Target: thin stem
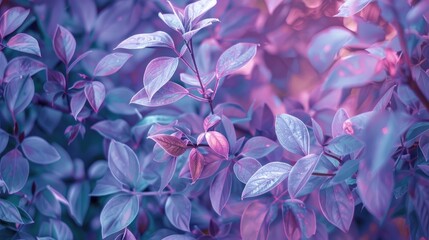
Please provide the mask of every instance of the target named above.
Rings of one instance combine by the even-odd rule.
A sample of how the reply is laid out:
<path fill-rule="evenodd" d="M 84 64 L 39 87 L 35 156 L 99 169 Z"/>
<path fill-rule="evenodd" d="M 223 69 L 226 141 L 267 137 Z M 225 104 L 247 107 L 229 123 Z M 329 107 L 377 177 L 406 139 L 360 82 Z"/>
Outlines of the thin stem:
<path fill-rule="evenodd" d="M 323 152 L 325 155 L 330 157 L 336 160 L 340 163 L 342 162 L 341 158 L 338 157 L 325 151 L 324 149 Z"/>
<path fill-rule="evenodd" d="M 199 101 L 206 102 L 207 102 L 209 101 L 205 98 L 199 97 L 191 93 L 188 93 L 189 96 Z"/>
<path fill-rule="evenodd" d="M 335 176 L 335 174 L 333 173 L 323 173 L 313 172 L 312 175 L 315 176 L 321 176 L 328 177 Z"/>

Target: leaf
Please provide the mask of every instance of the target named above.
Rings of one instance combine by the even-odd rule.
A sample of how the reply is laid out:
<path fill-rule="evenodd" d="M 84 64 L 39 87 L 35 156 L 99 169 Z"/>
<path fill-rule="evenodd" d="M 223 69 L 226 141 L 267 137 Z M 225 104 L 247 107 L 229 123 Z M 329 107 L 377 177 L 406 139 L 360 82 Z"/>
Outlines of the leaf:
<path fill-rule="evenodd" d="M 354 39 L 353 34 L 348 30 L 342 27 L 331 27 L 320 32 L 315 35 L 310 42 L 307 53 L 308 59 L 315 69 L 320 73 L 326 71 L 332 63 L 339 51 Z"/>
<path fill-rule="evenodd" d="M 184 235 L 175 234 L 171 234 L 173 235 L 170 235 L 166 237 L 162 238 L 162 240 L 194 240 L 196 239 L 190 236 Z"/>
<path fill-rule="evenodd" d="M 349 154 L 354 153 L 360 150 L 364 147 L 364 143 L 355 137 L 351 135 L 342 135 L 337 137 L 336 137 L 329 142 L 325 149 L 329 150 L 332 153 L 338 156 L 345 156 Z"/>
<path fill-rule="evenodd" d="M 285 202 L 283 206 L 283 224 L 285 233 L 288 239 L 304 239 L 309 238 L 316 233 L 316 219 L 314 211 L 310 209 L 306 208 L 305 204 L 301 200 L 290 199 Z"/>
<path fill-rule="evenodd" d="M 420 227 L 427 237 L 428 233 L 429 234 L 427 227 L 428 225 L 429 227 L 429 221 L 428 217 L 429 215 L 429 205 L 428 201 L 429 197 L 428 189 L 425 187 L 421 185 L 417 185 L 416 187 L 414 196 L 411 197 L 415 210 L 419 219 L 420 224 L 419 229 Z"/>
<path fill-rule="evenodd" d="M 177 160 L 177 158 L 175 157 L 170 157 L 166 164 L 167 164 L 163 171 L 160 182 L 160 186 L 158 191 L 162 191 L 168 185 L 172 179 L 176 170 Z"/>
<path fill-rule="evenodd" d="M 292 168 L 289 173 L 288 186 L 289 195 L 293 198 L 298 197 L 300 192 L 304 187 L 308 181 L 317 165 L 320 159 L 320 155 L 310 154 L 298 160 Z"/>
<path fill-rule="evenodd" d="M 226 159 L 228 159 L 229 155 L 229 144 L 225 136 L 218 132 L 214 131 L 209 131 L 205 133 L 205 137 L 208 144 L 211 149 L 218 154 L 222 156 Z"/>
<path fill-rule="evenodd" d="M 240 180 L 242 183 L 246 184 L 251 177 L 256 171 L 262 167 L 262 165 L 255 159 L 251 157 L 245 157 L 236 162 L 233 167 L 234 172 L 238 180 Z"/>
<path fill-rule="evenodd" d="M 269 204 L 257 201 L 252 201 L 246 208 L 243 212 L 240 223 L 240 232 L 242 239 L 248 240 L 252 240 L 265 239 L 268 234 L 268 226 L 267 220 L 269 209 Z"/>
<path fill-rule="evenodd" d="M 219 19 L 215 18 L 207 18 L 209 19 L 204 19 L 199 22 L 193 27 L 194 29 L 183 34 L 182 36 L 185 41 L 190 41 L 194 35 L 200 31 L 201 30 L 212 25 L 214 23 L 220 22 Z"/>
<path fill-rule="evenodd" d="M 92 81 L 90 84 L 86 85 L 84 90 L 85 94 L 85 95 L 93 110 L 97 113 L 99 109 L 104 101 L 106 95 L 105 88 L 104 84 L 98 81 Z"/>
<path fill-rule="evenodd" d="M 328 73 L 323 86 L 323 90 L 327 90 L 343 88 L 350 88 L 363 86 L 373 81 L 375 76 L 379 73 L 384 70 L 380 65 L 380 59 L 371 54 L 361 53 L 356 53 L 341 59 L 335 63 Z"/>
<path fill-rule="evenodd" d="M 53 39 L 53 47 L 55 52 L 57 56 L 64 64 L 68 66 L 75 52 L 76 46 L 76 42 L 72 34 L 65 28 L 59 25 L 57 25 Z"/>
<path fill-rule="evenodd" d="M 80 182 L 72 184 L 69 189 L 68 192 L 67 198 L 70 205 L 69 210 L 70 208 L 70 214 L 76 223 L 80 226 L 82 226 L 85 218 L 85 216 L 89 208 L 90 200 L 89 193 L 90 195 L 90 187 L 88 181 L 83 181 L 85 182 Z"/>
<path fill-rule="evenodd" d="M 33 80 L 29 76 L 24 78 L 14 79 L 6 85 L 4 96 L 8 107 L 13 116 L 15 116 L 26 109 L 26 108 L 31 102 L 35 93 L 35 89 Z"/>
<path fill-rule="evenodd" d="M 357 171 L 359 167 L 359 161 L 357 160 L 350 160 L 346 162 L 345 162 L 337 172 L 331 181 L 331 184 L 335 184 L 340 183 L 344 181 L 355 174 Z"/>
<path fill-rule="evenodd" d="M 313 132 L 315 137 L 316 137 L 317 142 L 321 145 L 323 145 L 325 141 L 325 137 L 322 129 L 320 125 L 313 119 L 311 119 L 312 121 Z"/>
<path fill-rule="evenodd" d="M 29 174 L 29 163 L 16 148 L 6 154 L 1 158 L 0 167 L 0 171 L 1 179 L 6 183 L 9 194 L 13 194 L 20 191 L 25 185 L 27 181 Z"/>
<path fill-rule="evenodd" d="M 122 67 L 132 55 L 130 54 L 117 52 L 117 53 L 108 54 L 108 55 L 102 58 L 96 66 L 93 73 L 93 76 L 101 77 L 102 76 L 108 76 L 113 74 L 120 70 Z"/>
<path fill-rule="evenodd" d="M 280 162 L 270 162 L 259 169 L 253 174 L 247 182 L 245 187 L 242 193 L 242 199 L 249 197 L 253 197 L 261 195 L 270 191 L 282 182 L 288 177 L 291 170 L 292 166 L 286 163 Z"/>
<path fill-rule="evenodd" d="M 68 207 L 70 206 L 70 205 L 67 199 L 59 192 L 49 185 L 48 186 L 47 184 L 46 189 L 50 191 L 54 197 L 58 202 L 62 203 Z"/>
<path fill-rule="evenodd" d="M 151 107 L 155 107 L 167 105 L 175 102 L 179 100 L 189 94 L 188 90 L 177 84 L 172 82 L 168 82 L 158 91 L 154 95 L 150 101 L 145 88 L 142 89 L 136 94 L 132 97 L 130 103 Z"/>
<path fill-rule="evenodd" d="M 413 141 L 418 137 L 427 132 L 428 132 L 429 128 L 429 122 L 416 122 L 418 123 L 414 123 L 407 131 L 405 137 L 406 141 L 410 141 L 409 142 Z"/>
<path fill-rule="evenodd" d="M 185 32 L 184 27 L 181 21 L 177 16 L 178 15 L 172 14 L 158 13 L 159 18 L 168 26 L 174 30 L 178 32 Z"/>
<path fill-rule="evenodd" d="M 136 186 L 139 180 L 140 176 L 140 166 L 139 161 L 136 155 L 132 149 L 126 145 L 112 140 L 109 147 L 108 156 L 108 165 L 111 172 L 116 179 L 120 182 L 132 188 Z"/>
<path fill-rule="evenodd" d="M 90 54 L 92 53 L 92 50 L 88 50 L 90 51 L 87 51 L 78 56 L 69 66 L 66 71 L 67 75 L 76 65 L 77 64 L 85 58 Z"/>
<path fill-rule="evenodd" d="M 124 143 L 130 140 L 131 134 L 131 132 L 130 127 L 126 121 L 121 119 L 116 119 L 118 120 L 105 120 L 98 122 L 90 128 L 96 131 L 105 138 L 110 139 L 111 139 Z"/>
<path fill-rule="evenodd" d="M 8 144 L 9 140 L 9 134 L 3 130 L 1 128 L 0 131 L 0 153 L 2 153 L 4 151 Z"/>
<path fill-rule="evenodd" d="M 260 136 L 256 136 L 248 140 L 245 144 L 241 152 L 242 155 L 247 157 L 260 158 L 264 157 L 273 151 L 278 147 L 278 144 L 271 140 L 265 137 Z"/>
<path fill-rule="evenodd" d="M 190 232 L 189 226 L 191 217 L 191 203 L 188 198 L 181 194 L 173 194 L 167 198 L 165 206 L 165 213 L 167 217 L 171 224 L 180 230 Z"/>
<path fill-rule="evenodd" d="M 95 186 L 93 190 L 90 195 L 93 196 L 103 196 L 119 192 L 122 190 L 122 184 L 118 182 L 116 178 L 112 175 L 111 171 L 107 171 L 101 179 L 97 181 Z"/>
<path fill-rule="evenodd" d="M 319 202 L 320 208 L 323 214 L 327 220 L 340 229 L 344 232 L 347 233 L 353 220 L 355 203 L 354 202 L 354 197 L 347 184 L 343 183 L 334 186 L 321 189 L 319 195 Z"/>
<path fill-rule="evenodd" d="M 174 49 L 174 43 L 170 36 L 166 33 L 162 31 L 155 31 L 157 32 L 149 33 L 137 34 L 130 37 L 120 43 L 114 50 L 118 48 L 127 49 L 141 49 L 155 47 L 165 47 L 169 48 Z"/>
<path fill-rule="evenodd" d="M 34 223 L 34 221 L 30 215 L 23 209 L 21 207 L 17 207 L 18 210 L 20 214 L 21 218 L 23 222 L 23 224 L 30 224 Z"/>
<path fill-rule="evenodd" d="M 211 204 L 213 208 L 214 211 L 220 216 L 222 211 L 229 199 L 231 194 L 232 182 L 232 177 L 230 173 L 228 166 L 227 168 L 226 168 L 222 170 L 216 175 L 211 183 L 209 193 Z"/>
<path fill-rule="evenodd" d="M 61 158 L 59 154 L 56 149 L 42 138 L 35 136 L 31 136 L 33 137 L 28 137 L 24 139 L 21 145 L 22 150 L 27 159 L 35 163 L 42 164 L 49 164 L 57 161 Z"/>
<path fill-rule="evenodd" d="M 12 81 L 16 79 L 20 79 L 24 78 L 28 76 L 31 76 L 42 70 L 46 69 L 46 67 L 44 63 L 40 62 L 28 57 L 22 56 L 21 57 L 17 57 L 11 60 L 8 64 L 4 73 L 4 75 L 3 82 L 7 83 Z"/>
<path fill-rule="evenodd" d="M 204 167 L 204 156 L 195 148 L 194 148 L 190 151 L 189 156 L 189 158 L 188 162 L 191 176 L 192 180 L 193 183 L 197 181 L 199 178 L 201 174 Z"/>
<path fill-rule="evenodd" d="M 100 219 L 102 231 L 102 239 L 125 228 L 135 219 L 139 211 L 139 201 L 138 197 L 134 195 L 124 194 L 120 194 L 111 198 L 104 207 L 101 212 Z"/>
<path fill-rule="evenodd" d="M 30 10 L 22 8 L 23 7 L 13 7 L 4 12 L 0 19 L 0 38 L 4 38 L 5 37 L 20 27 L 25 20 L 29 14 Z"/>
<path fill-rule="evenodd" d="M 291 115 L 287 114 L 281 114 L 276 117 L 275 127 L 275 131 L 279 142 L 284 148 L 290 152 L 303 156 L 308 154 L 310 150 L 310 145 L 309 141 L 310 141 L 309 133 L 305 124 L 299 119 Z"/>
<path fill-rule="evenodd" d="M 147 66 L 144 74 L 143 81 L 149 100 L 151 100 L 154 95 L 169 81 L 174 74 L 177 68 L 179 62 L 178 58 L 166 57 L 160 57 L 152 60 Z"/>
<path fill-rule="evenodd" d="M 78 92 L 72 96 L 70 103 L 70 107 L 72 116 L 76 119 L 74 120 L 78 120 L 78 116 L 81 111 L 83 108 L 86 102 L 86 98 L 85 93 L 84 91 L 80 91 Z"/>
<path fill-rule="evenodd" d="M 60 203 L 54 195 L 49 189 L 45 188 L 42 189 L 42 190 L 36 193 L 35 202 L 36 207 L 39 212 L 44 215 L 50 217 L 54 218 L 58 218 L 60 216 L 61 212 L 61 207 Z"/>
<path fill-rule="evenodd" d="M 164 134 L 156 134 L 158 135 L 154 135 L 147 137 L 154 141 L 169 154 L 174 157 L 177 157 L 181 155 L 186 151 L 187 147 L 186 143 L 182 140 L 174 136 L 172 136 Z"/>
<path fill-rule="evenodd" d="M 247 64 L 256 54 L 257 49 L 257 45 L 252 43 L 238 43 L 229 48 L 222 53 L 217 62 L 216 67 L 216 77 L 219 79 L 228 75 L 239 69 Z"/>
<path fill-rule="evenodd" d="M 331 127 L 332 133 L 332 137 L 334 138 L 336 137 L 344 134 L 343 127 L 344 122 L 348 119 L 350 118 L 345 109 L 341 108 L 337 110 L 332 121 Z"/>
<path fill-rule="evenodd" d="M 271 14 L 273 14 L 274 10 L 280 5 L 283 3 L 283 0 L 265 0 L 265 4 L 267 5 L 268 11 Z"/>
<path fill-rule="evenodd" d="M 198 18 L 204 14 L 216 5 L 217 1 L 215 0 L 199 0 L 186 6 L 184 12 L 185 21 L 188 28 L 190 30 L 193 26 L 193 22 Z"/>
<path fill-rule="evenodd" d="M 22 224 L 24 223 L 18 210 L 17 207 L 10 202 L 6 200 L 2 199 L 0 199 L 0 219 L 6 222 L 16 223 L 20 223 Z"/>
<path fill-rule="evenodd" d="M 19 33 L 9 39 L 6 46 L 14 50 L 27 53 L 36 55 L 40 57 L 41 55 L 40 49 L 37 40 L 33 37 L 27 34 L 23 33 Z"/>
<path fill-rule="evenodd" d="M 373 1 L 374 0 L 347 0 L 339 7 L 338 11 L 340 11 L 333 17 L 349 17 L 359 12 L 366 7 L 369 3 Z"/>

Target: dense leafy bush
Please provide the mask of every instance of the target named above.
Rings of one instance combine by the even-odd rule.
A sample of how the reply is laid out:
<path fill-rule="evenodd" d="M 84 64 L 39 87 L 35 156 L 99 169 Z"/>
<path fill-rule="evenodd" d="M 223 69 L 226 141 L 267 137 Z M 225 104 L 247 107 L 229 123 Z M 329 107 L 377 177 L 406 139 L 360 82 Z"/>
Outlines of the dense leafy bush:
<path fill-rule="evenodd" d="M 104 0 L 0 0 L 0 153 L 0 203 L 0 239 L 246 239 L 429 239 L 429 122 L 428 29 L 429 5 L 428 1 L 386 0 L 201 0 L 197 1 L 135 0 L 110 1 Z"/>

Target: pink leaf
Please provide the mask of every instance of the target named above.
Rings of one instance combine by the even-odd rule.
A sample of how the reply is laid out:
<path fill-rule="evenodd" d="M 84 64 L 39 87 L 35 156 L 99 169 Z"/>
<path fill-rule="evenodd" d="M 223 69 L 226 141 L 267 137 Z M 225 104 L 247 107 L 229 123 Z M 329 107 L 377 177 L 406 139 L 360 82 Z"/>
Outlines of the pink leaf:
<path fill-rule="evenodd" d="M 72 58 L 74 54 L 76 46 L 76 42 L 73 36 L 67 29 L 62 27 L 63 26 L 58 25 L 53 38 L 53 44 L 54 50 L 59 59 L 65 64 L 68 65 Z"/>
<path fill-rule="evenodd" d="M 90 84 L 85 86 L 85 94 L 88 101 L 95 112 L 99 112 L 98 111 L 102 104 L 105 98 L 106 92 L 105 94 L 105 89 L 104 84 L 98 81 L 94 81 Z"/>
<path fill-rule="evenodd" d="M 198 180 L 201 174 L 204 167 L 204 157 L 197 149 L 193 148 L 190 152 L 189 157 L 189 167 L 192 180 L 193 184 L 196 180 Z"/>
<path fill-rule="evenodd" d="M 181 155 L 186 151 L 187 147 L 186 143 L 182 140 L 176 137 L 164 134 L 156 134 L 158 135 L 154 135 L 147 137 L 154 141 L 162 147 L 166 152 L 172 156 L 177 157 Z"/>
<path fill-rule="evenodd" d="M 13 7 L 4 12 L 0 19 L 0 38 L 3 38 L 14 31 L 19 27 L 20 27 L 27 17 L 30 11 L 25 9 L 21 7 Z"/>
<path fill-rule="evenodd" d="M 93 73 L 93 76 L 108 76 L 113 74 L 120 70 L 122 67 L 126 62 L 132 55 L 131 54 L 123 53 L 112 53 L 102 58 L 98 64 L 97 65 Z"/>
<path fill-rule="evenodd" d="M 14 50 L 23 52 L 36 55 L 40 57 L 41 55 L 39 46 L 37 40 L 31 36 L 27 34 L 23 33 L 18 33 L 9 40 L 7 44 L 8 47 Z"/>
<path fill-rule="evenodd" d="M 166 57 L 160 57 L 152 60 L 147 66 L 144 75 L 143 82 L 150 101 L 155 93 L 163 87 L 171 78 L 175 72 L 177 68 L 178 64 L 178 58 Z"/>
<path fill-rule="evenodd" d="M 229 153 L 229 144 L 225 136 L 218 132 L 214 131 L 210 131 L 205 134 L 205 136 L 206 140 L 211 149 L 220 155 L 228 159 Z"/>

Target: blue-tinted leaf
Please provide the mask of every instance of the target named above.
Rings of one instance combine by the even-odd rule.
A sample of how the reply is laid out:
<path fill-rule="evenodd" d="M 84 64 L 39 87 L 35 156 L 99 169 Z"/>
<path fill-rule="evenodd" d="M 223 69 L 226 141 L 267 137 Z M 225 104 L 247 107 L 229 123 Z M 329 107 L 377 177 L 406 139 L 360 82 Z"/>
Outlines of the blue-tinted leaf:
<path fill-rule="evenodd" d="M 229 145 L 228 141 L 225 137 L 225 136 L 218 132 L 214 131 L 208 131 L 210 132 L 206 132 L 205 137 L 208 144 L 213 151 L 222 156 L 226 159 L 228 159 L 229 153 Z"/>
<path fill-rule="evenodd" d="M 103 196 L 119 192 L 123 189 L 121 185 L 112 174 L 110 171 L 107 171 L 104 176 L 104 177 L 97 181 L 95 186 L 93 190 L 90 195 L 93 196 Z"/>
<path fill-rule="evenodd" d="M 17 207 L 18 210 L 20 214 L 21 218 L 23 222 L 23 224 L 30 224 L 34 223 L 34 221 L 30 215 L 23 209 L 21 207 Z"/>
<path fill-rule="evenodd" d="M 9 141 L 9 134 L 3 130 L 1 128 L 0 131 L 0 153 L 2 153 L 7 146 L 7 145 Z"/>
<path fill-rule="evenodd" d="M 118 53 L 115 53 L 109 54 L 101 59 L 95 68 L 93 74 L 93 76 L 98 76 L 98 77 L 111 75 L 119 71 L 126 62 L 132 55 L 130 54 L 116 52 Z"/>
<path fill-rule="evenodd" d="M 238 43 L 229 48 L 222 53 L 217 62 L 216 67 L 216 77 L 219 79 L 228 75 L 239 69 L 247 64 L 256 54 L 257 49 L 257 45 L 252 43 Z"/>
<path fill-rule="evenodd" d="M 138 197 L 134 195 L 124 194 L 119 194 L 110 199 L 104 207 L 101 212 L 100 219 L 102 230 L 102 237 L 104 238 L 125 228 L 135 219 L 139 211 L 139 201 Z"/>
<path fill-rule="evenodd" d="M 194 24 L 193 24 L 195 20 L 204 14 L 216 5 L 217 1 L 215 0 L 200 0 L 186 6 L 184 12 L 184 17 L 186 24 L 189 29 L 193 27 Z"/>
<path fill-rule="evenodd" d="M 21 145 L 24 155 L 31 161 L 40 164 L 49 164 L 57 161 L 61 158 L 59 154 L 55 148 L 43 139 L 39 137 L 35 136 L 31 136 L 33 137 L 28 137 L 24 139 Z"/>
<path fill-rule="evenodd" d="M 57 56 L 64 64 L 68 65 L 70 62 L 74 54 L 76 47 L 76 42 L 72 34 L 65 28 L 59 25 L 58 25 L 55 32 L 53 39 L 53 47 L 55 52 Z"/>
<path fill-rule="evenodd" d="M 326 71 L 333 61 L 341 48 L 345 47 L 354 37 L 352 33 L 344 28 L 336 27 L 332 27 L 318 33 L 314 36 L 309 44 L 307 55 L 309 60 L 315 69 L 320 73 Z"/>
<path fill-rule="evenodd" d="M 246 208 L 243 212 L 240 223 L 240 232 L 242 239 L 251 240 L 265 239 L 268 234 L 268 228 L 267 217 L 269 210 L 269 204 L 264 203 L 256 201 L 252 201 Z"/>
<path fill-rule="evenodd" d="M 331 152 L 332 153 L 338 156 L 344 156 L 349 154 L 354 153 L 360 150 L 364 147 L 364 143 L 353 136 L 351 135 L 341 135 L 331 140 L 325 148 Z"/>
<path fill-rule="evenodd" d="M 2 157 L 0 164 L 0 175 L 2 180 L 6 183 L 8 190 L 8 194 L 13 194 L 21 190 L 25 185 L 27 181 L 29 174 L 29 164 L 28 162 L 17 149 L 12 150 Z"/>
<path fill-rule="evenodd" d="M 70 205 L 68 201 L 62 194 L 62 193 L 59 192 L 49 185 L 48 186 L 47 184 L 46 189 L 50 191 L 54 197 L 58 202 L 62 203 L 68 207 L 70 206 Z"/>
<path fill-rule="evenodd" d="M 120 43 L 115 49 L 119 48 L 128 49 L 140 49 L 154 47 L 165 47 L 174 49 L 174 43 L 170 36 L 166 33 L 162 31 L 156 31 L 158 32 L 149 33 L 137 34 L 130 37 Z"/>
<path fill-rule="evenodd" d="M 188 161 L 190 173 L 191 174 L 192 182 L 195 182 L 200 176 L 202 172 L 204 165 L 204 157 L 197 149 L 193 148 L 190 152 L 189 155 L 189 159 Z"/>
<path fill-rule="evenodd" d="M 106 138 L 115 140 L 121 142 L 125 143 L 126 142 L 130 139 L 131 135 L 131 131 L 129 126 L 127 122 L 126 121 L 121 119 L 116 119 L 118 120 L 104 120 L 97 123 L 90 128 L 96 131 L 101 135 Z"/>
<path fill-rule="evenodd" d="M 90 51 L 87 51 L 78 56 L 69 66 L 66 71 L 67 75 L 76 65 L 77 64 L 85 58 L 91 53 L 92 53 L 92 50 L 88 50 Z"/>
<path fill-rule="evenodd" d="M 147 66 L 144 74 L 143 81 L 149 100 L 151 100 L 154 95 L 169 81 L 175 72 L 179 63 L 178 58 L 166 57 L 160 57 L 152 60 Z"/>
<path fill-rule="evenodd" d="M 215 18 L 211 18 L 207 19 L 204 19 L 199 22 L 193 27 L 194 29 L 183 34 L 182 36 L 185 41 L 187 41 L 191 40 L 193 36 L 201 30 L 207 27 L 212 25 L 214 23 L 219 22 L 219 19 Z"/>
<path fill-rule="evenodd" d="M 104 160 L 98 160 L 94 162 L 93 162 L 89 168 L 88 171 L 88 177 L 91 179 L 99 179 L 103 177 L 104 175 L 108 170 L 108 165 L 106 161 Z"/>
<path fill-rule="evenodd" d="M 118 87 L 120 88 L 115 88 L 111 90 L 108 92 L 105 100 L 105 104 L 109 110 L 113 113 L 123 115 L 133 115 L 136 113 L 135 109 L 137 109 L 129 104 L 131 99 L 134 94 L 134 92 L 127 88 L 123 87 Z"/>
<path fill-rule="evenodd" d="M 60 203 L 55 197 L 51 191 L 46 188 L 44 188 L 36 194 L 35 200 L 35 204 L 38 211 L 42 214 L 49 217 L 55 218 L 61 215 L 61 207 Z"/>
<path fill-rule="evenodd" d="M 290 171 L 289 175 L 288 184 L 288 191 L 292 199 L 299 195 L 300 192 L 304 187 L 308 181 L 320 159 L 320 155 L 310 154 L 298 160 L 295 164 Z"/>
<path fill-rule="evenodd" d="M 312 124 L 314 136 L 316 137 L 317 142 L 321 145 L 325 144 L 324 143 L 324 134 L 322 129 L 320 125 L 313 119 L 312 120 Z"/>
<path fill-rule="evenodd" d="M 164 170 L 162 174 L 160 184 L 159 191 L 161 191 L 169 184 L 172 179 L 176 169 L 177 159 L 176 157 L 171 157 L 170 161 L 169 159 Z"/>
<path fill-rule="evenodd" d="M 24 223 L 18 210 L 15 205 L 8 201 L 3 199 L 0 199 L 0 219 L 7 222 L 16 223 Z"/>
<path fill-rule="evenodd" d="M 225 168 L 216 175 L 212 182 L 210 186 L 210 199 L 212 206 L 216 213 L 220 215 L 227 202 L 229 199 L 231 193 L 232 181 L 232 177 L 229 168 Z"/>
<path fill-rule="evenodd" d="M 320 190 L 319 197 L 319 203 L 323 214 L 327 220 L 336 226 L 344 232 L 348 232 L 354 215 L 354 197 L 347 184 L 343 183 L 342 184 L 338 184 L 331 187 L 324 188 Z"/>
<path fill-rule="evenodd" d="M 140 167 L 138 159 L 136 155 L 132 149 L 126 145 L 112 140 L 109 147 L 108 158 L 108 165 L 113 175 L 120 182 L 130 187 L 135 187 L 140 177 Z"/>
<path fill-rule="evenodd" d="M 344 181 L 355 174 L 357 171 L 359 167 L 359 161 L 357 160 L 349 160 L 343 164 L 337 172 L 335 176 L 332 178 L 331 183 L 331 184 L 335 184 L 340 183 Z"/>
<path fill-rule="evenodd" d="M 420 138 L 419 145 L 420 149 L 426 161 L 429 161 L 429 137 L 428 135 L 424 135 Z"/>
<path fill-rule="evenodd" d="M 3 82 L 7 83 L 14 80 L 15 79 L 20 79 L 24 78 L 28 75 L 29 76 L 31 76 L 42 70 L 44 70 L 46 67 L 44 63 L 40 62 L 28 57 L 22 56 L 21 57 L 17 57 L 11 60 L 8 64 L 6 69 L 4 73 L 4 77 Z"/>
<path fill-rule="evenodd" d="M 35 90 L 34 88 L 34 84 L 33 80 L 29 77 L 24 77 L 26 78 L 22 78 L 11 80 L 6 86 L 4 95 L 8 107 L 11 113 L 15 115 L 23 111 L 31 102 L 33 98 Z"/>
<path fill-rule="evenodd" d="M 184 27 L 181 21 L 177 16 L 178 15 L 172 14 L 158 13 L 158 15 L 163 22 L 168 26 L 174 30 L 178 32 L 185 32 Z"/>
<path fill-rule="evenodd" d="M 191 203 L 188 198 L 181 194 L 174 194 L 167 198 L 167 199 L 165 207 L 165 213 L 171 224 L 177 228 L 184 231 L 190 231 L 189 224 L 190 224 L 191 212 Z"/>
<path fill-rule="evenodd" d="M 168 82 L 160 89 L 154 95 L 150 101 L 145 88 L 141 89 L 137 94 L 135 94 L 132 98 L 130 102 L 136 104 L 144 106 L 152 107 L 156 107 L 170 104 L 175 102 L 179 100 L 189 94 L 188 90 L 177 84 L 172 82 Z"/>
<path fill-rule="evenodd" d="M 393 86 L 386 91 L 382 97 L 377 103 L 373 110 L 374 111 L 381 111 L 385 110 L 388 105 L 391 101 L 393 93 L 394 93 L 394 88 L 395 90 L 396 86 L 397 85 Z"/>
<path fill-rule="evenodd" d="M 415 212 L 416 212 L 419 218 L 420 224 L 420 226 L 419 226 L 426 235 L 429 234 L 428 230 L 429 222 L 429 205 L 428 201 L 429 197 L 428 189 L 425 187 L 421 185 L 417 185 L 416 188 L 414 196 L 412 198 L 413 204 L 415 208 Z"/>
<path fill-rule="evenodd" d="M 86 85 L 84 90 L 86 98 L 95 112 L 99 112 L 98 111 L 104 101 L 105 97 L 105 88 L 104 84 L 98 81 L 94 81 L 87 85 Z"/>
<path fill-rule="evenodd" d="M 303 202 L 299 200 L 291 200 L 286 201 L 283 206 L 283 224 L 285 233 L 288 239 L 304 239 L 308 238 L 312 236 L 316 233 L 316 221 L 315 214 L 312 210 L 307 208 Z"/>
<path fill-rule="evenodd" d="M 338 109 L 333 118 L 331 126 L 332 136 L 334 138 L 338 136 L 343 135 L 343 125 L 346 120 L 349 119 L 349 116 L 345 110 L 346 109 L 341 108 L 339 109 Z"/>
<path fill-rule="evenodd" d="M 238 179 L 245 184 L 246 184 L 251 177 L 256 171 L 262 167 L 262 165 L 256 159 L 249 157 L 245 157 L 236 162 L 233 167 L 234 172 L 237 178 Z"/>
<path fill-rule="evenodd" d="M 384 70 L 380 67 L 380 59 L 371 54 L 361 53 L 355 53 L 357 54 L 350 55 L 336 62 L 330 70 L 323 85 L 323 89 L 326 90 L 342 88 L 347 88 L 358 87 L 363 86 L 373 81 L 375 76 Z"/>
<path fill-rule="evenodd" d="M 72 184 L 69 189 L 67 197 L 70 204 L 70 213 L 72 217 L 78 225 L 82 226 L 84 219 L 89 207 L 90 199 L 89 195 L 90 191 L 90 187 L 88 181 L 83 181 L 85 182 L 76 183 Z"/>
<path fill-rule="evenodd" d="M 136 240 L 136 239 L 132 232 L 127 228 L 126 228 L 122 234 L 118 235 L 115 239 L 116 240 Z"/>
<path fill-rule="evenodd" d="M 275 131 L 279 142 L 285 149 L 291 152 L 299 155 L 303 155 L 303 156 L 308 154 L 310 150 L 310 142 L 309 144 L 310 139 L 308 130 L 305 124 L 299 119 L 291 115 L 287 114 L 281 114 L 276 117 L 275 127 Z"/>
<path fill-rule="evenodd" d="M 177 137 L 164 134 L 156 134 L 158 135 L 154 135 L 147 137 L 153 140 L 169 154 L 174 157 L 177 157 L 181 155 L 186 151 L 187 147 L 186 143 L 184 141 Z"/>
<path fill-rule="evenodd" d="M 18 51 L 36 55 L 40 57 L 41 55 L 39 46 L 37 40 L 33 37 L 27 34 L 23 33 L 19 33 L 9 39 L 8 43 L 7 41 L 7 46 L 12 49 Z"/>
<path fill-rule="evenodd" d="M 75 0 L 76 1 L 72 1 L 68 2 L 72 11 L 74 18 L 74 19 L 78 20 L 80 24 L 78 25 L 82 24 L 87 34 L 91 31 L 96 21 L 97 15 L 97 8 L 96 3 L 95 1 Z"/>
<path fill-rule="evenodd" d="M 415 123 L 408 129 L 405 137 L 406 141 L 412 141 L 414 140 L 421 135 L 429 130 L 429 122 L 419 122 Z"/>
<path fill-rule="evenodd" d="M 59 220 L 50 219 L 50 223 L 52 231 L 50 231 L 53 238 L 56 239 L 73 240 L 73 234 L 71 230 L 68 225 L 63 222 Z"/>
<path fill-rule="evenodd" d="M 185 235 L 173 234 L 174 235 L 170 235 L 166 237 L 162 238 L 162 240 L 194 240 L 196 239 L 190 236 Z"/>
<path fill-rule="evenodd" d="M 259 169 L 253 174 L 247 182 L 245 187 L 242 193 L 242 198 L 253 197 L 258 196 L 270 191 L 278 185 L 289 176 L 292 166 L 286 163 L 280 162 L 270 162 Z"/>
<path fill-rule="evenodd" d="M 4 12 L 0 19 L 0 38 L 3 38 L 14 31 L 19 27 L 20 27 L 29 14 L 30 10 L 27 10 L 21 7 L 13 7 Z"/>
<path fill-rule="evenodd" d="M 72 116 L 77 120 L 78 118 L 79 113 L 81 112 L 86 102 L 86 98 L 85 93 L 84 91 L 80 91 L 78 92 L 72 96 L 70 103 L 70 107 Z"/>
<path fill-rule="evenodd" d="M 371 2 L 374 0 L 346 0 L 340 7 L 338 10 L 339 12 L 334 16 L 337 17 L 349 17 L 359 12 L 364 8 Z"/>
<path fill-rule="evenodd" d="M 265 137 L 259 136 L 250 139 L 246 142 L 241 152 L 242 156 L 257 158 L 261 158 L 267 155 L 277 148 L 278 144 L 271 140 Z"/>

